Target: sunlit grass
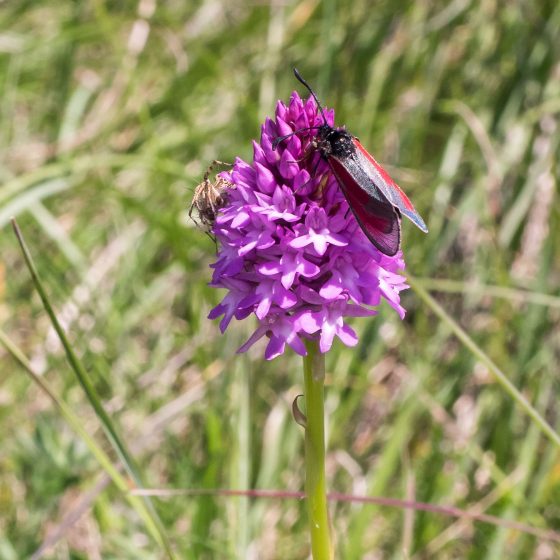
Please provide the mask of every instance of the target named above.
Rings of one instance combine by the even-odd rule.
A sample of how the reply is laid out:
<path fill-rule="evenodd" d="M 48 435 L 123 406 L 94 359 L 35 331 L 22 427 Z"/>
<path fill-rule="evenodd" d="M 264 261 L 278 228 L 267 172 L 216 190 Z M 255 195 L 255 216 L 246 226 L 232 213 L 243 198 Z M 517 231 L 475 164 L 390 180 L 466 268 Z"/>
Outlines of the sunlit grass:
<path fill-rule="evenodd" d="M 560 7 L 551 1 L 534 5 L 482 3 L 338 3 L 303 1 L 291 3 L 105 3 L 7 3 L 0 13 L 1 148 L 0 185 L 0 314 L 2 330 L 95 442 L 118 465 L 36 294 L 8 220 L 16 216 L 72 349 L 151 487 L 198 490 L 255 488 L 300 491 L 303 487 L 303 437 L 291 414 L 291 403 L 302 387 L 301 360 L 289 355 L 265 364 L 260 347 L 241 357 L 234 353 L 249 332 L 242 324 L 224 336 L 205 317 L 220 295 L 207 288 L 215 246 L 186 217 L 192 191 L 212 159 L 250 158 L 259 123 L 298 86 L 290 71 L 295 64 L 316 87 L 321 99 L 397 178 L 431 228 L 427 237 L 405 224 L 403 234 L 408 270 L 549 424 L 558 432 L 559 297 L 558 114 L 560 107 L 558 39 Z M 549 531 L 560 531 L 558 451 L 494 379 L 486 363 L 470 351 L 412 290 L 404 298 L 409 313 L 402 323 L 386 308 L 376 318 L 355 320 L 361 343 L 354 351 L 337 346 L 327 359 L 328 477 L 330 491 L 452 506 Z M 102 470 L 82 439 L 7 351 L 0 355 L 0 559 L 28 558 L 44 544 L 55 546 L 44 557 L 149 559 L 163 552 L 121 490 L 101 479 Z M 334 501 L 331 508 L 340 559 L 401 558 L 551 559 L 560 555 L 558 544 L 545 536 L 424 511 Z M 299 500 L 183 494 L 154 503 L 179 558 L 305 559 L 308 551 L 304 505 Z"/>

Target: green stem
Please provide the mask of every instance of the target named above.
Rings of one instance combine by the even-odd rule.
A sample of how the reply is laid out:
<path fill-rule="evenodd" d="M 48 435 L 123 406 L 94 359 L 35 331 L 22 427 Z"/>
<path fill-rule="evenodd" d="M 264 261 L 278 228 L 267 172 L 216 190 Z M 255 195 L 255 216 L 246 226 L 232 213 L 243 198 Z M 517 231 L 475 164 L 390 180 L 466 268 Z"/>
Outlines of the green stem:
<path fill-rule="evenodd" d="M 334 556 L 330 533 L 330 527 L 327 504 L 325 474 L 325 441 L 324 418 L 324 388 L 325 366 L 324 354 L 320 353 L 317 341 L 309 341 L 306 345 L 308 354 L 304 358 L 305 401 L 306 406 L 305 447 L 305 460 L 306 476 L 305 487 L 308 509 L 312 554 L 313 560 L 332 560 Z"/>

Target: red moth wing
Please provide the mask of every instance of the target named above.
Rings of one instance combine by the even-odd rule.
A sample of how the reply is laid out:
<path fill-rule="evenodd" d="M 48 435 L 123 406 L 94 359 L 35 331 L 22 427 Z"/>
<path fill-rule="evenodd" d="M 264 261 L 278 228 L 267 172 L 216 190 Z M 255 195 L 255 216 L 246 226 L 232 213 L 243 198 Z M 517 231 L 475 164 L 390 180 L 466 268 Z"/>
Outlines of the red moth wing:
<path fill-rule="evenodd" d="M 394 256 L 400 248 L 400 220 L 398 212 L 390 202 L 385 199 L 382 193 L 372 193 L 364 190 L 346 167 L 336 157 L 329 157 L 328 162 L 361 228 L 370 241 L 383 253 L 388 256 Z"/>
<path fill-rule="evenodd" d="M 355 137 L 351 137 L 356 149 L 356 157 L 358 162 L 367 173 L 374 184 L 381 192 L 388 201 L 410 220 L 421 230 L 426 233 L 428 232 L 427 226 L 406 195 L 383 168 L 375 159 L 361 144 Z"/>

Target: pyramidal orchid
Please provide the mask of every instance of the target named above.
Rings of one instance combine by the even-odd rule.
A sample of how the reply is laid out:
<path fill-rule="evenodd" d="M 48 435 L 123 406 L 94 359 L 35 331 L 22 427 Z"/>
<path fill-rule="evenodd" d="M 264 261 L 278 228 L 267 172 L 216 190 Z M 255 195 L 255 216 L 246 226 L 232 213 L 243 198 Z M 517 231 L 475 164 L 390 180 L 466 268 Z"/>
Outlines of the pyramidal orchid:
<path fill-rule="evenodd" d="M 211 285 L 228 290 L 226 296 L 209 314 L 210 319 L 221 317 L 220 328 L 223 333 L 234 319 L 240 320 L 252 315 L 256 318 L 256 329 L 239 351 L 244 352 L 264 336 L 268 341 L 265 352 L 266 360 L 278 357 L 288 346 L 301 355 L 306 355 L 306 340 L 318 340 L 320 353 L 328 352 L 336 336 L 347 346 L 356 346 L 358 339 L 347 318 L 376 314 L 371 308 L 385 299 L 402 318 L 406 312 L 400 304 L 399 292 L 407 287 L 404 277 L 397 272 L 405 267 L 400 250 L 394 257 L 387 257 L 372 245 L 360 228 L 327 164 L 312 147 L 313 131 L 298 132 L 273 148 L 274 140 L 303 128 L 321 126 L 323 119 L 313 98 L 304 101 L 294 91 L 288 105 L 278 101 L 274 120 L 267 119 L 262 127 L 260 142 L 253 142 L 253 163 L 237 158 L 231 172 L 221 174 L 230 184 L 225 203 L 216 217 L 212 230 L 219 248 Z M 333 125 L 334 111 L 324 112 L 328 123 Z"/>
<path fill-rule="evenodd" d="M 260 339 L 266 339 L 265 359 L 269 360 L 281 355 L 288 347 L 303 356 L 305 415 L 294 405 L 294 417 L 305 429 L 305 481 L 312 560 L 332 560 L 334 555 L 326 497 L 324 407 L 325 356 L 337 338 L 348 347 L 358 344 L 358 336 L 348 323 L 349 318 L 375 315 L 375 309 L 384 299 L 403 319 L 405 312 L 400 303 L 400 292 L 408 287 L 399 271 L 405 269 L 401 251 L 390 257 L 375 247 L 361 229 L 324 157 L 314 142 L 318 127 L 333 126 L 334 114 L 332 110 L 321 112 L 313 96 L 304 102 L 294 91 L 288 105 L 278 101 L 274 120 L 267 118 L 262 127 L 260 142 L 254 142 L 252 164 L 237 158 L 231 171 L 219 174 L 214 185 L 208 183 L 208 173 L 194 203 L 204 224 L 210 227 L 218 246 L 217 260 L 213 265 L 212 286 L 226 290 L 225 298 L 208 314 L 211 319 L 221 318 L 219 327 L 223 333 L 232 322 L 253 316 L 256 320 L 256 329 L 238 351 L 243 353 Z"/>

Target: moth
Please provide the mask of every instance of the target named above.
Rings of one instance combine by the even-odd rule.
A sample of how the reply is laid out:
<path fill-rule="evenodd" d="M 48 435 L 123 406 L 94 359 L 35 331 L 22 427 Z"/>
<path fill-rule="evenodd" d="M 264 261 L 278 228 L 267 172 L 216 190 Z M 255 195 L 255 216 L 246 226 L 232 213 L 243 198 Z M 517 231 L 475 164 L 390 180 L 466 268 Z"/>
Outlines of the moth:
<path fill-rule="evenodd" d="M 348 132 L 345 127 L 333 127 L 328 124 L 323 108 L 311 87 L 294 67 L 295 78 L 306 87 L 316 102 L 324 122 L 319 126 L 303 128 L 276 139 L 274 146 L 296 133 L 306 130 L 316 130 L 313 146 L 327 162 L 359 225 L 366 236 L 377 249 L 387 256 L 394 256 L 400 248 L 401 234 L 401 215 L 407 216 L 424 234 L 428 232 L 427 226 L 406 195 L 377 161 L 362 145 L 357 138 Z"/>

